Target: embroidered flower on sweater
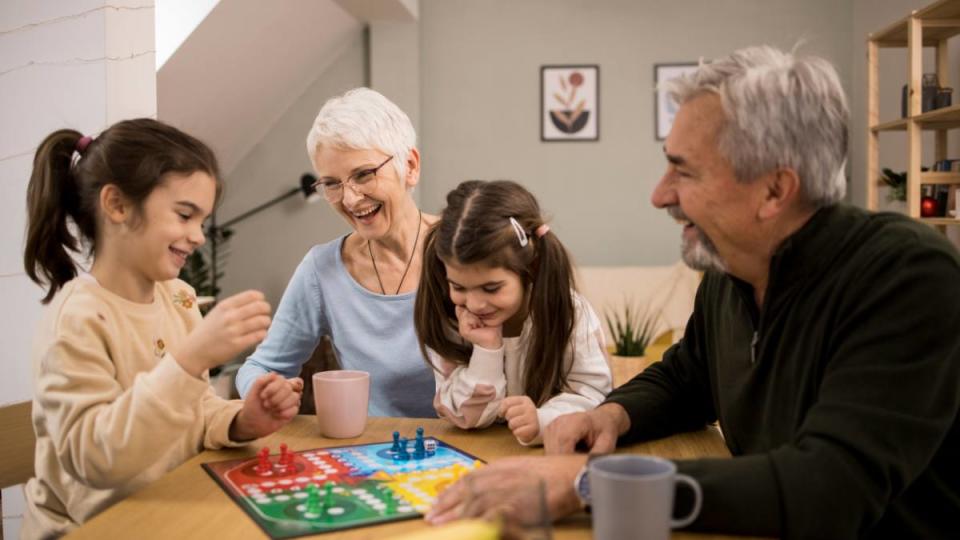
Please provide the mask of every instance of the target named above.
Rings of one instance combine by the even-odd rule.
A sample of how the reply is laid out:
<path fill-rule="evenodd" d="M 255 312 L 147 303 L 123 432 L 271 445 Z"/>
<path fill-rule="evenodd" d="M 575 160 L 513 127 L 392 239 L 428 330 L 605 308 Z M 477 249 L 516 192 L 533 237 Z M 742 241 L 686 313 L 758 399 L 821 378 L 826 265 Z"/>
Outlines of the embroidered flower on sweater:
<path fill-rule="evenodd" d="M 165 352 L 165 343 L 162 338 L 158 338 L 155 342 L 154 355 L 159 358 L 163 356 Z"/>
<path fill-rule="evenodd" d="M 187 309 L 191 309 L 196 301 L 196 297 L 184 290 L 179 290 L 173 297 L 174 304 L 179 305 Z"/>

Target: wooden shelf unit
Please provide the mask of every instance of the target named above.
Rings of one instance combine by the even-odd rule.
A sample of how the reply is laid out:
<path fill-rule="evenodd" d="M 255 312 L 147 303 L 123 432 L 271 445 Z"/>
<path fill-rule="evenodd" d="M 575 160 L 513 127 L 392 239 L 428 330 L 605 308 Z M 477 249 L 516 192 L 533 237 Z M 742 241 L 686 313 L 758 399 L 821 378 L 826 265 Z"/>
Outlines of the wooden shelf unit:
<path fill-rule="evenodd" d="M 883 184 L 880 173 L 879 138 L 881 132 L 906 131 L 908 164 L 906 193 L 907 197 L 907 214 L 944 231 L 946 225 L 960 225 L 960 220 L 951 217 L 941 218 L 920 218 L 921 184 L 960 185 L 960 172 L 922 172 L 922 131 L 934 131 L 935 161 L 947 159 L 947 135 L 949 130 L 960 129 L 960 104 L 922 113 L 921 86 L 923 72 L 922 55 L 924 46 L 936 49 L 935 71 L 941 84 L 948 80 L 949 70 L 947 42 L 950 38 L 960 35 L 960 0 L 939 0 L 868 36 L 867 47 L 868 75 L 867 79 L 868 89 L 867 95 L 868 115 L 866 186 L 868 208 L 875 211 L 878 206 L 878 186 Z M 881 122 L 879 116 L 879 48 L 907 48 L 908 54 L 907 85 L 907 117 Z"/>

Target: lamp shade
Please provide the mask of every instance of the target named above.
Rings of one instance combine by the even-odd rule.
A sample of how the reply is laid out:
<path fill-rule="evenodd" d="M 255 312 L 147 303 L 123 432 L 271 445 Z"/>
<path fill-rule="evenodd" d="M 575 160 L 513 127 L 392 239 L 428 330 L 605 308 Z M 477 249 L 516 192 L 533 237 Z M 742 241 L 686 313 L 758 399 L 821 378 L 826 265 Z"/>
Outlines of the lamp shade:
<path fill-rule="evenodd" d="M 318 192 L 315 186 L 317 179 L 315 176 L 309 173 L 305 173 L 301 176 L 300 183 L 300 188 L 307 202 L 312 203 L 320 200 L 321 196 Z"/>

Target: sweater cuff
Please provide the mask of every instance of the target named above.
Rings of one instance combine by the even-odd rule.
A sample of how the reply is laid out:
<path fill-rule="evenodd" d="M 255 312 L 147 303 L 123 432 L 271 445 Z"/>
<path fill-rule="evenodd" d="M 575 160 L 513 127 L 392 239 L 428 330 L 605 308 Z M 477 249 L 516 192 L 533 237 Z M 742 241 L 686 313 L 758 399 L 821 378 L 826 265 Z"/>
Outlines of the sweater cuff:
<path fill-rule="evenodd" d="M 483 382 L 496 381 L 504 376 L 504 347 L 502 346 L 495 350 L 486 349 L 482 347 L 474 345 L 469 364 L 465 370 L 470 379 L 479 382 Z"/>
<path fill-rule="evenodd" d="M 242 400 L 222 400 L 219 410 L 210 418 L 206 436 L 205 444 L 208 448 L 215 449 L 223 447 L 241 447 L 250 444 L 253 440 L 239 441 L 230 440 L 229 433 L 230 427 L 244 405 Z"/>

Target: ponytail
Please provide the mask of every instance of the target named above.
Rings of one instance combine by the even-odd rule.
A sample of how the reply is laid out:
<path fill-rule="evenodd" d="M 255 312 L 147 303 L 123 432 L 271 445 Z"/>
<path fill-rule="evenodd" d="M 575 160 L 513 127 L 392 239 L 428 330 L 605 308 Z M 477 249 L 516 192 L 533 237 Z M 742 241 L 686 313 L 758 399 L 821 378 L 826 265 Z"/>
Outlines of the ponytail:
<path fill-rule="evenodd" d="M 79 198 L 78 185 L 71 171 L 71 164 L 77 144 L 83 135 L 75 130 L 63 129 L 50 134 L 40 145 L 35 155 L 33 171 L 27 189 L 27 228 L 24 257 L 25 270 L 30 279 L 39 284 L 48 284 L 48 290 L 41 302 L 48 303 L 60 288 L 77 275 L 77 267 L 69 251 L 80 254 L 81 248 L 80 240 L 68 228 L 67 217 L 76 213 Z"/>
<path fill-rule="evenodd" d="M 563 366 L 563 360 L 571 343 L 576 315 L 573 297 L 575 282 L 572 267 L 568 253 L 555 234 L 534 235 L 534 247 L 537 255 L 533 265 L 529 305 L 530 316 L 532 320 L 532 340 L 528 349 L 524 378 L 526 394 L 539 406 L 565 389 L 567 372 Z M 530 229 L 536 230 L 544 224 Z"/>

